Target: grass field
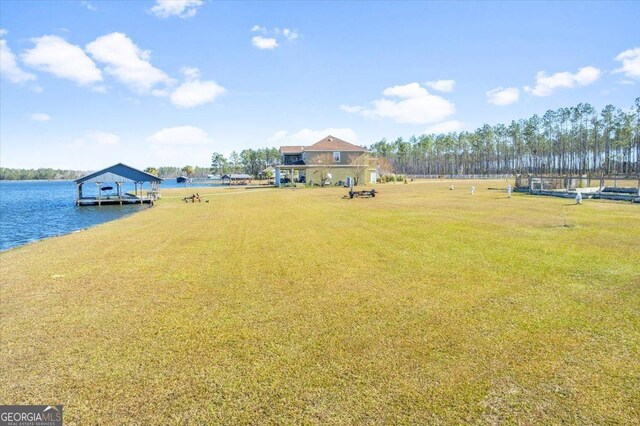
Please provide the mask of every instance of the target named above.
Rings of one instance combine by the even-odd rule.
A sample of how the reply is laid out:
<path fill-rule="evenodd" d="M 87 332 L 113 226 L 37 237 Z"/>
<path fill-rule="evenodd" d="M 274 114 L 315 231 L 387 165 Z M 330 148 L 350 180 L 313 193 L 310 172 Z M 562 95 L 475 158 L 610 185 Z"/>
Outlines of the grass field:
<path fill-rule="evenodd" d="M 571 200 L 523 195 L 506 198 L 504 181 L 455 182 L 456 191 L 448 191 L 450 181 L 379 185 L 378 198 L 344 200 L 345 189 L 201 189 L 209 203 L 184 204 L 179 198 L 191 190 L 163 191 L 164 198 L 152 209 L 72 235 L 46 240 L 0 254 L 0 404 L 64 404 L 65 424 L 261 424 L 265 423 L 380 424 L 530 424 L 534 423 L 639 424 L 640 413 L 640 206 L 627 203 L 586 200 L 582 206 L 572 205 Z M 468 194 L 471 184 L 478 188 L 475 197 Z"/>

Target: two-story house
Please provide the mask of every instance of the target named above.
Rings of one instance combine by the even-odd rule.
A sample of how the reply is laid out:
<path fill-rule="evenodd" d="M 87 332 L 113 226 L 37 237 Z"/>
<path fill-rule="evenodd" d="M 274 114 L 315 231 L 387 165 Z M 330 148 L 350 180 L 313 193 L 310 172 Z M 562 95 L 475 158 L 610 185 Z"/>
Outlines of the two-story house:
<path fill-rule="evenodd" d="M 375 183 L 377 176 L 376 168 L 371 166 L 369 151 L 363 148 L 330 135 L 310 146 L 280 146 L 281 164 L 275 167 L 276 184 L 287 181 L 314 184 L 336 184 L 340 182 L 346 183 L 352 181 L 354 185 Z"/>

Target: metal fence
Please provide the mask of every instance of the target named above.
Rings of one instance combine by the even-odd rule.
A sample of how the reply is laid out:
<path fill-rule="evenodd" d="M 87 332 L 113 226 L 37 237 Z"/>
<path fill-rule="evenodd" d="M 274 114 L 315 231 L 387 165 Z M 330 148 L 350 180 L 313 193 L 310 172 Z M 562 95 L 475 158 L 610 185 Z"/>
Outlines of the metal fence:
<path fill-rule="evenodd" d="M 513 178 L 513 174 L 485 174 L 463 175 L 438 175 L 433 174 L 429 175 L 405 175 L 409 178 L 420 179 L 508 179 Z"/>
<path fill-rule="evenodd" d="M 578 189 L 592 189 L 600 192 L 609 188 L 640 188 L 640 178 L 634 177 L 619 177 L 615 176 L 605 177 L 577 176 L 551 177 L 547 176 L 530 176 L 523 179 L 517 179 L 517 186 L 522 187 L 524 186 L 533 191 L 540 190 L 563 191 L 574 191 Z"/>

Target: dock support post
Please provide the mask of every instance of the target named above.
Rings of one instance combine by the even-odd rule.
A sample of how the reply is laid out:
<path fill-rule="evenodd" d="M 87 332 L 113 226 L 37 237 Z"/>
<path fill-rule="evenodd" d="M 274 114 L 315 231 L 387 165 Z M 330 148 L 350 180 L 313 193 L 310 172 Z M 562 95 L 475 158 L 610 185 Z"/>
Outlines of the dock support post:
<path fill-rule="evenodd" d="M 101 186 L 100 188 L 101 183 L 97 182 L 96 181 L 97 191 L 97 198 L 96 196 L 98 203 L 99 208 L 101 205 Z"/>

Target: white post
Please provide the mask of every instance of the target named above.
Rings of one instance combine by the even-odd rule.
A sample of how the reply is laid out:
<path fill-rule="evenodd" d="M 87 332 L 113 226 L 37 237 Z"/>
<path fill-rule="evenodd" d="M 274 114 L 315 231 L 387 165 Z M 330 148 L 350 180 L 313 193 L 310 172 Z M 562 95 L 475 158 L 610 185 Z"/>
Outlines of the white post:
<path fill-rule="evenodd" d="M 281 171 L 279 167 L 278 166 L 275 170 L 275 178 L 276 186 L 279 187 L 281 186 L 280 182 L 281 178 Z"/>
<path fill-rule="evenodd" d="M 512 188 L 510 184 L 509 184 L 507 188 L 507 194 L 508 198 L 511 198 Z"/>

